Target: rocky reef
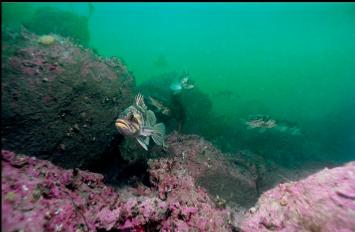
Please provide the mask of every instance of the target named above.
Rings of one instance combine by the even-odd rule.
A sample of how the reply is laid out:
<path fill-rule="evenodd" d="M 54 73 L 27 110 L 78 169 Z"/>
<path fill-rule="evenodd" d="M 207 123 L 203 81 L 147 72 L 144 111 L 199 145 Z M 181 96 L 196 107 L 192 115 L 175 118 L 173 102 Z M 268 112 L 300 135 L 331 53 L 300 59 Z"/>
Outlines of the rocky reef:
<path fill-rule="evenodd" d="M 227 156 L 214 147 L 211 143 L 200 137 L 195 135 L 181 135 L 175 132 L 170 135 L 167 139 L 167 143 L 169 146 L 169 153 L 181 159 L 184 166 L 194 178 L 198 184 L 208 190 L 217 204 L 219 201 L 217 197 L 222 201 L 238 203 L 238 205 L 246 207 L 252 206 L 257 201 L 257 194 L 255 182 L 252 176 L 243 174 L 239 168 L 236 168 Z"/>
<path fill-rule="evenodd" d="M 4 27 L 2 37 L 2 87 L 1 128 L 3 148 L 30 155 L 35 155 L 39 158 L 50 160 L 56 164 L 68 168 L 88 166 L 96 156 L 100 156 L 117 134 L 114 124 L 117 115 L 133 101 L 135 81 L 133 77 L 119 58 L 103 58 L 97 55 L 90 50 L 72 42 L 67 38 L 52 34 L 40 37 L 24 29 L 20 31 Z"/>
<path fill-rule="evenodd" d="M 30 227 L 32 231 L 111 231 L 115 230 L 124 231 L 189 231 L 193 230 L 204 231 L 228 231 L 227 214 L 226 210 L 217 209 L 205 190 L 195 185 L 194 180 L 181 165 L 177 159 L 150 160 L 149 168 L 151 187 L 139 185 L 134 188 L 116 190 L 104 184 L 102 175 L 76 169 L 70 170 L 65 170 L 45 161 L 23 155 L 17 155 L 9 151 L 2 150 L 2 166 L 3 170 L 2 183 L 2 231 L 20 231 Z"/>
<path fill-rule="evenodd" d="M 223 120 L 211 114 L 212 102 L 198 87 L 174 96 L 169 89 L 170 83 L 180 76 L 176 73 L 167 74 L 144 83 L 137 89 L 145 95 L 153 97 L 165 104 L 172 111 L 170 116 L 157 113 L 157 117 L 166 123 L 169 133 L 166 138 L 166 147 L 151 145 L 147 152 L 134 141 L 120 136 L 113 125 L 117 115 L 133 102 L 136 81 L 119 58 L 102 58 L 91 50 L 57 34 L 36 35 L 24 29 L 20 31 L 4 27 L 2 38 L 2 130 L 2 230 L 7 232 L 24 231 L 249 231 L 355 231 L 355 161 L 340 167 L 321 170 L 305 168 L 300 171 L 287 169 L 265 158 L 262 153 L 253 152 L 247 149 L 229 154 L 223 153 L 201 136 L 186 133 L 201 134 L 206 138 L 214 138 L 225 128 Z M 34 25 L 39 24 L 46 13 L 38 11 Z M 75 39 L 88 41 L 87 37 Z"/>
<path fill-rule="evenodd" d="M 327 231 L 332 232 L 339 231 L 355 231 L 355 162 L 351 162 L 342 167 L 330 169 L 325 169 L 300 181 L 281 184 L 274 188 L 262 194 L 256 206 L 251 209 L 242 223 L 241 227 L 243 231 Z"/>
<path fill-rule="evenodd" d="M 197 177 L 206 171 L 197 163 L 188 165 L 182 156 L 175 156 L 148 161 L 149 185 L 144 185 L 138 180 L 134 185 L 116 188 L 105 185 L 103 175 L 77 169 L 66 170 L 54 165 L 50 162 L 4 150 L 2 152 L 2 231 L 20 231 L 29 228 L 33 231 L 197 231 L 353 231 L 355 227 L 354 219 L 355 213 L 355 162 L 350 163 L 344 166 L 331 169 L 325 169 L 300 181 L 281 184 L 262 194 L 257 204 L 248 210 L 236 212 L 233 206 L 220 199 L 212 199 L 205 189 L 197 183 Z M 216 159 L 207 158 L 204 162 L 211 160 L 204 166 L 214 165 L 218 169 L 224 168 L 222 162 L 216 162 Z"/>

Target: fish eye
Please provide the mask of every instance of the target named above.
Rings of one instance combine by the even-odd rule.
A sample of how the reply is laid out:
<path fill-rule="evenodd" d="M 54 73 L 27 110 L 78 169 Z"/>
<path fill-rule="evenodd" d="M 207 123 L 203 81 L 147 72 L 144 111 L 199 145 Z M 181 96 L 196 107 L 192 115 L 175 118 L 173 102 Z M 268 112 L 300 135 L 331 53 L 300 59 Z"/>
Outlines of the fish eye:
<path fill-rule="evenodd" d="M 134 117 L 133 113 L 130 113 L 129 116 L 129 120 L 133 120 L 134 118 Z"/>

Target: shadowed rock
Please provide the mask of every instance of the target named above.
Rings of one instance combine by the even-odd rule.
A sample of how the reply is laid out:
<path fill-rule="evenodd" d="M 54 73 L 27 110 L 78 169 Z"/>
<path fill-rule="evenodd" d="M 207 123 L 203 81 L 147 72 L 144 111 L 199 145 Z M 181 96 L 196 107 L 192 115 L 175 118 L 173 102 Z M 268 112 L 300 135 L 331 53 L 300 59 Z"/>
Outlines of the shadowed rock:
<path fill-rule="evenodd" d="M 53 34 L 54 43 L 47 45 L 39 43 L 37 36 L 27 31 L 14 31 L 3 29 L 2 48 L 2 97 L 1 102 L 2 144 L 4 148 L 50 160 L 64 167 L 86 167 L 92 158 L 103 153 L 105 149 L 117 132 L 114 126 L 114 121 L 119 113 L 131 103 L 133 98 L 134 79 L 122 62 L 118 58 L 105 59 L 98 56 L 89 50 L 73 44 L 67 39 Z"/>

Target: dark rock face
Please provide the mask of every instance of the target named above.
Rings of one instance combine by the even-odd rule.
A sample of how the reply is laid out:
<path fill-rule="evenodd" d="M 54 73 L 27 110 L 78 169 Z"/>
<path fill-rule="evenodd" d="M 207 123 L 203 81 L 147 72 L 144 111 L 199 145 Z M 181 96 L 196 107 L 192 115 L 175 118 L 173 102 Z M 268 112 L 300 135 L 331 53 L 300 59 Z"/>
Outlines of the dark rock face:
<path fill-rule="evenodd" d="M 4 148 L 50 160 L 57 164 L 68 168 L 77 167 L 85 168 L 95 156 L 99 155 L 103 152 L 117 132 L 114 126 L 114 121 L 119 113 L 132 103 L 133 99 L 134 78 L 127 70 L 124 64 L 118 58 L 105 59 L 80 46 L 76 46 L 67 39 L 53 34 L 54 43 L 41 43 L 38 37 L 24 30 L 20 32 L 4 28 L 2 38 L 2 95 L 1 102 L 2 144 Z"/>

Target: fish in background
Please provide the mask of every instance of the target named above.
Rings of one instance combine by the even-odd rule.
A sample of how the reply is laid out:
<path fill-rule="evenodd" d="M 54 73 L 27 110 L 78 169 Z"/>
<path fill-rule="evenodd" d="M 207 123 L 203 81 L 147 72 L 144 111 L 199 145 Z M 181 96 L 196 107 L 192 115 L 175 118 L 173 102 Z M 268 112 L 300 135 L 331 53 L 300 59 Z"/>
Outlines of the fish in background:
<path fill-rule="evenodd" d="M 154 106 L 158 112 L 159 112 L 166 116 L 169 116 L 171 112 L 171 110 L 160 101 L 150 96 L 149 98 L 150 104 Z"/>
<path fill-rule="evenodd" d="M 247 127 L 247 129 L 258 129 L 260 134 L 264 132 L 268 129 L 274 128 L 277 126 L 276 121 L 269 116 L 265 115 L 256 115 L 254 116 L 250 116 L 248 120 L 242 120 L 243 122 Z"/>
<path fill-rule="evenodd" d="M 144 98 L 141 94 L 137 94 L 134 104 L 130 106 L 121 113 L 115 123 L 117 130 L 123 135 L 129 137 L 135 138 L 142 147 L 146 150 L 148 150 L 149 140 L 150 142 L 150 136 L 157 145 L 165 147 L 166 146 L 164 142 L 165 134 L 165 124 L 156 122 L 156 117 L 153 111 L 149 110 L 148 109 L 144 102 Z"/>
<path fill-rule="evenodd" d="M 245 124 L 249 130 L 252 129 L 258 129 L 260 134 L 261 133 L 262 133 L 269 129 L 277 130 L 278 131 L 284 133 L 288 133 L 292 135 L 300 135 L 302 134 L 300 128 L 297 127 L 296 123 L 291 122 L 286 120 L 276 120 L 267 115 L 253 115 L 255 116 L 250 116 L 248 120 L 242 120 L 243 124 Z"/>
<path fill-rule="evenodd" d="M 188 90 L 194 88 L 194 86 L 191 81 L 188 73 L 185 73 L 182 78 L 178 79 L 180 80 L 175 80 L 172 84 L 171 82 L 170 88 L 173 92 L 173 94 L 177 94 L 183 91 L 184 90 Z"/>

